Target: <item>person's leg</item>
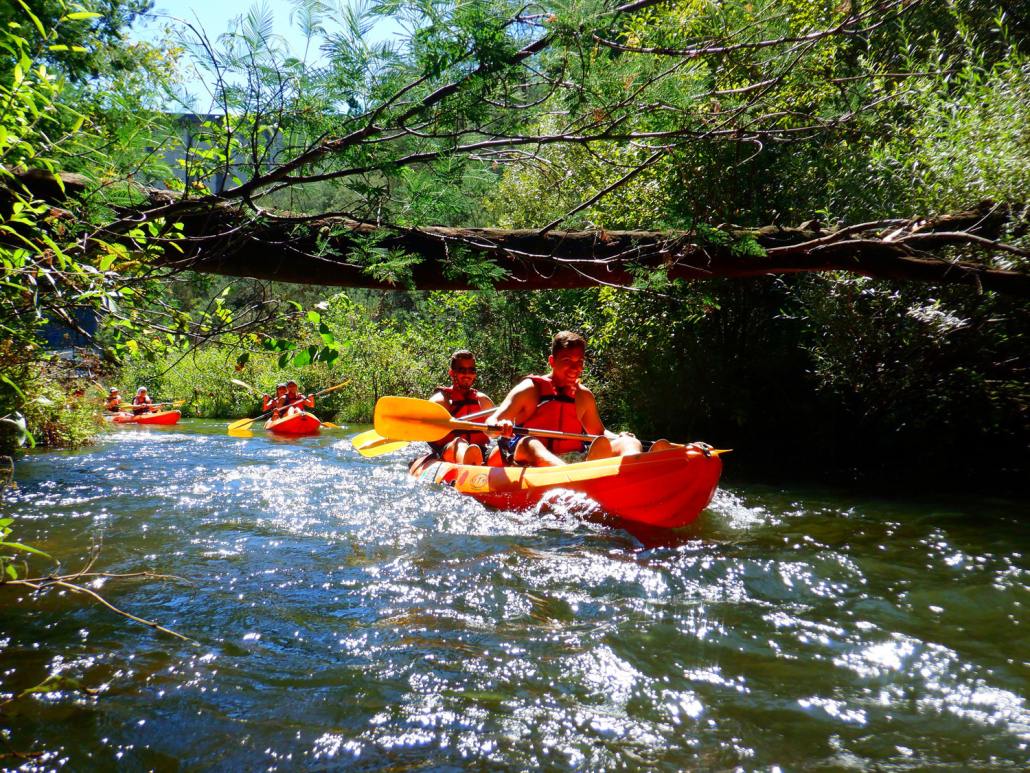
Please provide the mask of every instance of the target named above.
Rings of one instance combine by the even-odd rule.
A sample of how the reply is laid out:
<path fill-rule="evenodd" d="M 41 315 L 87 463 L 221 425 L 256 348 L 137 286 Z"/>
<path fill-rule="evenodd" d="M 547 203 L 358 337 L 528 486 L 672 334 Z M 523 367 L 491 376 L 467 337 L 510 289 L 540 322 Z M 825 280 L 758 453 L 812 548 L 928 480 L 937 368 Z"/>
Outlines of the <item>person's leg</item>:
<path fill-rule="evenodd" d="M 463 464 L 470 465 L 481 466 L 484 462 L 483 451 L 480 445 L 464 443 L 464 447 L 458 457 Z"/>
<path fill-rule="evenodd" d="M 526 437 L 521 439 L 515 449 L 514 459 L 517 463 L 529 466 L 560 466 L 566 463 L 550 451 L 546 447 L 537 437 Z"/>
<path fill-rule="evenodd" d="M 586 455 L 586 460 L 591 461 L 597 459 L 608 458 L 614 455 L 611 441 L 606 436 L 600 435 L 591 444 Z"/>
<path fill-rule="evenodd" d="M 634 454 L 638 454 L 642 452 L 642 446 L 641 441 L 631 434 L 620 434 L 611 440 L 612 455 L 624 456 Z"/>
<path fill-rule="evenodd" d="M 670 450 L 679 446 L 666 439 L 662 438 L 654 441 L 648 450 L 649 453 L 655 453 Z"/>

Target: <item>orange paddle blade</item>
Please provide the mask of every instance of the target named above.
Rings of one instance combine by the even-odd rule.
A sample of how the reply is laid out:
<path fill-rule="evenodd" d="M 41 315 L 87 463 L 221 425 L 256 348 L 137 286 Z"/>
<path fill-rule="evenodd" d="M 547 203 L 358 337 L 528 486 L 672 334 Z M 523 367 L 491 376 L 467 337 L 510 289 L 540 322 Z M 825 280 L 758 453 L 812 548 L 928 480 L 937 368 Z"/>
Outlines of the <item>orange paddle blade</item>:
<path fill-rule="evenodd" d="M 379 399 L 375 407 L 374 420 L 375 430 L 381 437 L 409 441 L 425 441 L 430 442 L 442 439 L 452 431 L 452 417 L 444 406 L 430 401 L 404 397 L 385 396 Z"/>

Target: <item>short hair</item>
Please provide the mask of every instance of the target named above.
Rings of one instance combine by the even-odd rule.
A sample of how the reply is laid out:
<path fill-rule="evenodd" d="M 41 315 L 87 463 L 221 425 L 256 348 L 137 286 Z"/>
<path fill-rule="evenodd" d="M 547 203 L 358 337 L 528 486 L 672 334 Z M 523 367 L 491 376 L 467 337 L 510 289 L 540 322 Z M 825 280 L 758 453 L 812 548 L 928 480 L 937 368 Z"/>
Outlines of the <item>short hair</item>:
<path fill-rule="evenodd" d="M 453 369 L 461 360 L 471 360 L 475 361 L 475 356 L 470 350 L 456 350 L 451 356 L 450 361 L 450 368 Z"/>
<path fill-rule="evenodd" d="M 551 355 L 556 356 L 559 352 L 571 349 L 580 349 L 585 352 L 587 344 L 586 340 L 581 334 L 571 331 L 562 331 L 554 335 L 551 345 Z"/>

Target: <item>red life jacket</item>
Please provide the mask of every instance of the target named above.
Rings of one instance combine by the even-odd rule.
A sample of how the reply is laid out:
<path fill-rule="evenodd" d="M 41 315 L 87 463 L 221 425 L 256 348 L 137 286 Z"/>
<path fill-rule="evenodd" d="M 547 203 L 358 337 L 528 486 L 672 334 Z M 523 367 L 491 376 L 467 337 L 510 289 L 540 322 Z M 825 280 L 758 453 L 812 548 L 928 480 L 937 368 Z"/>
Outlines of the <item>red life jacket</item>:
<path fill-rule="evenodd" d="M 529 375 L 537 389 L 539 400 L 535 412 L 523 423 L 525 427 L 583 434 L 585 430 L 577 414 L 575 397 L 576 387 L 566 388 L 560 391 L 555 386 L 550 376 Z M 584 441 L 560 439 L 539 438 L 552 453 L 559 454 L 583 451 L 586 445 Z"/>
<path fill-rule="evenodd" d="M 445 406 L 453 417 L 458 418 L 481 411 L 480 398 L 479 393 L 473 387 L 459 399 L 455 399 L 455 388 L 451 387 L 437 387 L 434 393 L 441 393 L 445 401 Z M 455 437 L 464 437 L 468 443 L 485 446 L 489 444 L 489 438 L 485 433 L 477 431 L 455 431 L 443 439 L 429 444 L 436 449 L 441 449 Z"/>

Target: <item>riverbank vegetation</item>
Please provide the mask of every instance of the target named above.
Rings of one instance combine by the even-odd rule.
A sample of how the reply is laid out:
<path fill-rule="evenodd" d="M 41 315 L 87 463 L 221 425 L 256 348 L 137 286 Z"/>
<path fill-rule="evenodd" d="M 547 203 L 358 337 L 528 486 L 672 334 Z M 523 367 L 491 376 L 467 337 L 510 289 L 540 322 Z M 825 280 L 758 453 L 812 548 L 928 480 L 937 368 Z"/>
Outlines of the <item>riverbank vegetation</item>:
<path fill-rule="evenodd" d="M 1026 354 L 1030 320 L 1024 292 L 1001 290 L 1027 271 L 1030 159 L 1030 47 L 1026 20 L 987 2 L 883 2 L 860 8 L 806 2 L 553 4 L 530 10 L 502 3 L 429 4 L 390 2 L 374 9 L 408 24 L 413 34 L 395 42 L 371 42 L 366 19 L 308 0 L 298 15 L 320 57 L 290 58 L 276 39 L 270 12 L 256 8 L 226 36 L 178 40 L 74 68 L 54 46 L 106 45 L 96 29 L 70 29 L 72 10 L 2 33 L 19 66 L 3 72 L 4 253 L 9 280 L 0 293 L 1 322 L 17 346 L 0 356 L 0 414 L 26 416 L 38 441 L 44 422 L 31 414 L 46 353 L 40 338 L 44 321 L 73 324 L 83 310 L 101 319 L 95 338 L 123 390 L 144 384 L 158 397 L 187 399 L 186 415 L 230 418 L 256 414 L 257 398 L 230 378 L 264 391 L 290 375 L 312 389 L 351 378 L 319 406 L 328 420 L 367 421 L 382 394 L 425 395 L 445 378 L 448 354 L 469 347 L 480 356 L 480 386 L 498 400 L 519 376 L 545 368 L 546 342 L 556 329 L 579 329 L 591 340 L 589 381 L 609 424 L 647 437 L 700 438 L 735 449 L 737 470 L 927 483 L 1020 482 L 1030 420 Z M 630 244 L 600 264 L 589 255 L 524 253 L 509 240 L 520 229 L 552 237 L 559 229 L 591 231 L 602 247 L 623 230 L 676 233 L 650 247 Z M 194 273 L 208 271 L 368 282 L 390 290 L 307 287 Z M 214 73 L 215 102 L 200 106 L 181 90 L 192 67 Z M 19 169 L 77 173 L 58 194 L 33 188 Z M 551 277 L 562 289 L 511 293 L 525 264 L 540 287 Z M 850 251 L 822 273 L 807 273 L 845 240 Z M 722 272 L 725 259 L 744 267 L 740 278 L 684 280 Z M 942 260 L 945 279 L 926 282 L 917 272 Z M 452 231 L 439 238 L 438 226 L 505 229 L 504 234 Z M 975 213 L 951 229 L 935 219 L 956 212 Z M 774 276 L 753 276 L 774 259 L 785 267 Z M 472 288 L 450 293 L 419 290 L 444 284 Z"/>

